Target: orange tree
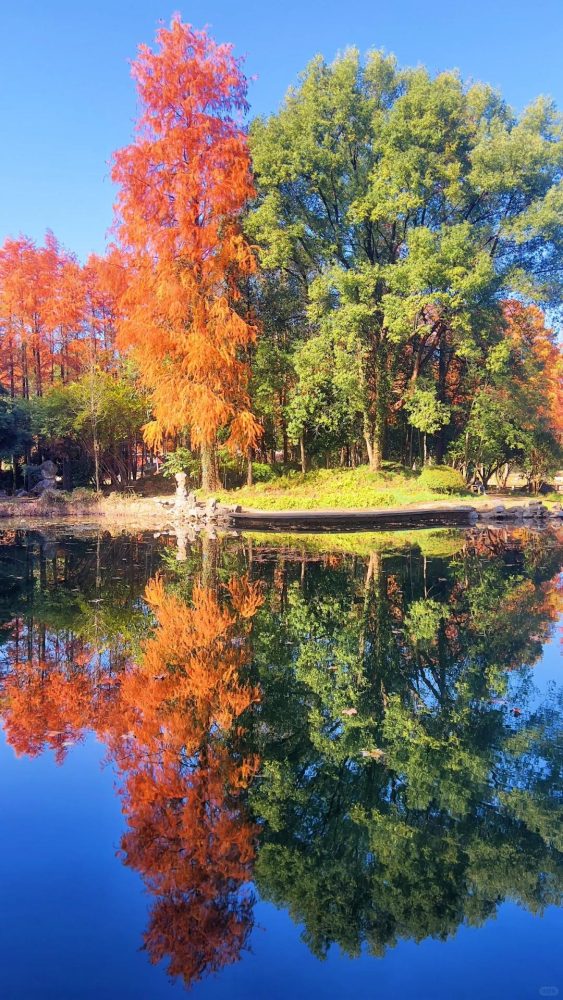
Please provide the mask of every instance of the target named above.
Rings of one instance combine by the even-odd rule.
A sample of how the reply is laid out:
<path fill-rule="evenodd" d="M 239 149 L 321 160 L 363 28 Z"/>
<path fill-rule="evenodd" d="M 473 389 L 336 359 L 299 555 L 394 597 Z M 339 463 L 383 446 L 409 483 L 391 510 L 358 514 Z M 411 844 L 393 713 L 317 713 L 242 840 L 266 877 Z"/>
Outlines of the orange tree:
<path fill-rule="evenodd" d="M 116 208 L 118 234 L 129 263 L 129 282 L 117 338 L 121 346 L 133 350 L 143 379 L 151 391 L 155 420 L 145 428 L 150 444 L 166 435 L 189 429 L 192 445 L 201 450 L 204 488 L 213 488 L 216 482 L 215 442 L 219 429 L 228 428 L 228 446 L 245 450 L 255 442 L 259 428 L 250 411 L 247 392 L 248 366 L 244 356 L 257 331 L 244 312 L 243 292 L 256 264 L 239 225 L 242 211 L 254 193 L 246 134 L 241 121 L 247 108 L 245 78 L 230 46 L 216 44 L 205 32 L 197 31 L 175 16 L 169 28 L 158 31 L 156 52 L 142 45 L 132 68 L 142 109 L 133 143 L 114 154 L 113 177 L 119 186 Z"/>

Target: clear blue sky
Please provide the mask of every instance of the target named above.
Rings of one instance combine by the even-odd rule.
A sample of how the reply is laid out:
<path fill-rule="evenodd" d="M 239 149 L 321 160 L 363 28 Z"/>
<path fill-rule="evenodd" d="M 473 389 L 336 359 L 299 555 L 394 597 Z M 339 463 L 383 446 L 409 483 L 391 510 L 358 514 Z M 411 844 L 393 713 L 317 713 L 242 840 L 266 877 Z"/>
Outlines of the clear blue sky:
<path fill-rule="evenodd" d="M 0 237 L 23 232 L 39 240 L 48 226 L 68 248 L 84 258 L 90 250 L 101 251 L 111 221 L 113 194 L 107 165 L 113 150 L 127 143 L 135 115 L 135 95 L 128 64 L 140 42 L 152 43 L 159 19 L 168 22 L 175 9 L 196 26 L 209 25 L 217 40 L 233 42 L 237 53 L 247 55 L 247 73 L 257 76 L 250 93 L 253 113 L 264 113 L 277 108 L 289 84 L 317 51 L 330 58 L 351 43 L 361 48 L 382 47 L 395 53 L 403 65 L 424 63 L 433 71 L 456 66 L 465 77 L 484 80 L 499 88 L 518 110 L 540 93 L 552 95 L 563 108 L 563 0 L 337 0 L 196 0 L 184 5 L 168 0 L 0 0 L 0 116 L 3 138 L 0 160 Z"/>

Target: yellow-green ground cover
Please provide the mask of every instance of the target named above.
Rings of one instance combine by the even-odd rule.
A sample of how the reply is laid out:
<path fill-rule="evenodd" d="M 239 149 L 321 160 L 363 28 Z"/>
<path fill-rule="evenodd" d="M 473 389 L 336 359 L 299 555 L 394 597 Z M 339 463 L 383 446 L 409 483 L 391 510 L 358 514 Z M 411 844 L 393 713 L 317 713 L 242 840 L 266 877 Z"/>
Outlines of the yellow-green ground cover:
<path fill-rule="evenodd" d="M 232 490 L 221 490 L 214 493 L 220 501 L 265 510 L 303 510 L 321 508 L 359 509 L 400 506 L 418 503 L 472 501 L 472 494 L 464 490 L 454 494 L 437 492 L 422 485 L 417 474 L 397 466 L 390 466 L 377 473 L 370 471 L 366 465 L 353 469 L 321 469 L 305 473 L 293 472 L 268 482 Z"/>

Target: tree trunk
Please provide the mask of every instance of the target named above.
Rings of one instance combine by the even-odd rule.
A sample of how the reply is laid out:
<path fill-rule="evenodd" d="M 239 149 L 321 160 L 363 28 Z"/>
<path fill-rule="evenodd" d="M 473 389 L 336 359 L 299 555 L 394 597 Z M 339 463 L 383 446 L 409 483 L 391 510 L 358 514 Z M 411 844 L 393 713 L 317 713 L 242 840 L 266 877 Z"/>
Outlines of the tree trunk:
<path fill-rule="evenodd" d="M 303 434 L 299 438 L 300 453 L 301 469 L 302 473 L 307 473 L 307 457 L 305 449 L 304 438 Z"/>
<path fill-rule="evenodd" d="M 219 488 L 219 483 L 216 439 L 215 441 L 203 443 L 201 447 L 202 481 L 202 488 L 206 491 L 212 491 Z"/>
<path fill-rule="evenodd" d="M 201 585 L 215 591 L 217 590 L 218 549 L 218 542 L 216 538 L 210 537 L 207 533 L 203 533 L 201 539 Z"/>
<path fill-rule="evenodd" d="M 383 459 L 384 432 L 385 428 L 383 418 L 379 416 L 371 427 L 365 429 L 364 434 L 364 438 L 366 445 L 370 470 L 375 472 L 380 471 Z"/>
<path fill-rule="evenodd" d="M 448 364 L 447 351 L 447 347 L 444 334 L 442 336 L 440 342 L 439 356 L 438 361 L 438 373 L 437 396 L 440 403 L 446 403 L 446 381 Z M 436 461 L 439 465 L 443 464 L 446 447 L 446 435 L 445 424 L 438 429 L 435 441 L 436 453 Z"/>
<path fill-rule="evenodd" d="M 281 427 L 282 425 L 282 437 L 283 457 L 283 461 L 286 466 L 289 462 L 289 441 L 287 432 L 286 421 L 282 417 Z"/>
<path fill-rule="evenodd" d="M 252 451 L 249 449 L 247 457 L 247 476 L 246 483 L 249 487 L 253 485 L 253 479 L 252 456 Z"/>
<path fill-rule="evenodd" d="M 70 457 L 64 456 L 62 463 L 62 470 L 63 490 L 68 491 L 72 490 L 72 466 Z"/>
<path fill-rule="evenodd" d="M 100 493 L 100 475 L 99 452 L 99 444 L 97 438 L 97 427 L 94 425 L 93 433 L 94 437 L 93 446 L 95 476 L 95 485 L 96 493 Z"/>

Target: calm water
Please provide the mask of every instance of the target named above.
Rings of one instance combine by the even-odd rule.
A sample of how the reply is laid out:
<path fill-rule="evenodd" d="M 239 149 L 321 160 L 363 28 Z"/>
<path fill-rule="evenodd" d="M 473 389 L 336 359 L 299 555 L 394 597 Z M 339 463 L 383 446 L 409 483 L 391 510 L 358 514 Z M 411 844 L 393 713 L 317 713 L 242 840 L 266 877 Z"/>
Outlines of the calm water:
<path fill-rule="evenodd" d="M 192 543 L 170 537 L 4 532 L 0 534 L 0 709 L 3 733 L 0 751 L 0 951 L 3 1000 L 24 998 L 154 1000 L 190 993 L 192 998 L 409 998 L 439 1000 L 563 996 L 563 890 L 561 596 L 562 536 L 519 531 L 437 532 L 390 536 L 250 537 Z"/>

